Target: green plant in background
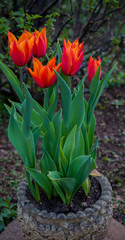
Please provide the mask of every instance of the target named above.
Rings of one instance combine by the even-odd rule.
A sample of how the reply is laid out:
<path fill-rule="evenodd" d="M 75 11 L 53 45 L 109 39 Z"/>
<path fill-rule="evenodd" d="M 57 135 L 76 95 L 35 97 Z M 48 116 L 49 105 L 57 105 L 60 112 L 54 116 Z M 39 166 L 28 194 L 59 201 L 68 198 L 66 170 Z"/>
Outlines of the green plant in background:
<path fill-rule="evenodd" d="M 11 221 L 17 217 L 17 215 L 16 204 L 11 204 L 11 197 L 9 197 L 4 201 L 2 201 L 1 197 L 0 200 L 0 232 L 2 232 L 7 224 Z"/>
<path fill-rule="evenodd" d="M 39 18 L 42 18 L 42 16 L 40 16 L 37 14 L 31 14 L 25 13 L 23 8 L 20 8 L 19 11 L 11 11 L 10 15 L 11 19 L 12 19 L 16 22 L 16 26 L 19 28 L 19 32 L 23 32 L 24 30 L 25 29 L 29 31 L 32 31 L 32 27 L 34 27 L 34 21 Z"/>
<path fill-rule="evenodd" d="M 48 40 L 48 48 L 51 56 L 52 50 L 51 46 L 52 40 L 52 35 L 55 31 L 55 27 L 54 22 L 55 24 L 56 20 L 55 18 L 58 16 L 59 16 L 61 15 L 57 12 L 53 12 L 52 14 L 48 15 L 45 16 L 45 19 L 47 19 L 45 25 L 47 30 Z"/>

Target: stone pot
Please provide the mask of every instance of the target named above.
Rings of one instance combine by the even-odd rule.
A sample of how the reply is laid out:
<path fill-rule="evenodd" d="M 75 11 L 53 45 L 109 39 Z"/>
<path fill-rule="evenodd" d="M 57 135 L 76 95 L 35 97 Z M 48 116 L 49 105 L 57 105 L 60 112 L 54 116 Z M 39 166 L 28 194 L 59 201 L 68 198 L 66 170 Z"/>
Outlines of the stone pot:
<path fill-rule="evenodd" d="M 67 214 L 63 214 L 61 213 L 57 214 L 53 212 L 48 212 L 45 210 L 41 211 L 34 206 L 26 196 L 26 190 L 28 186 L 26 179 L 22 181 L 19 185 L 18 192 L 18 218 L 20 222 L 22 227 L 22 232 L 25 240 L 31 240 L 100 240 L 104 239 L 111 221 L 112 215 L 112 190 L 110 184 L 106 178 L 102 175 L 101 177 L 96 177 L 100 184 L 101 188 L 101 195 L 100 197 L 91 208 L 87 208 L 83 211 L 79 211 L 75 214 L 71 212 Z"/>

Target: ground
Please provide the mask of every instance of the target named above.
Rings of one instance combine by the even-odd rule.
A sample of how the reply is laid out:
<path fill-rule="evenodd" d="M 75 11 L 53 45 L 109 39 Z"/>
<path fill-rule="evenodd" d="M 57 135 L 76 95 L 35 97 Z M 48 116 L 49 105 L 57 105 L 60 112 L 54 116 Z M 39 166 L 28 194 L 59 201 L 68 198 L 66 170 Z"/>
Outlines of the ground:
<path fill-rule="evenodd" d="M 96 118 L 96 138 L 98 135 L 99 139 L 98 154 L 97 159 L 98 171 L 104 174 L 109 180 L 112 186 L 113 192 L 113 217 L 123 224 L 125 224 L 125 161 L 125 110 L 125 101 L 124 97 L 125 89 L 125 84 L 121 87 L 106 88 L 99 102 L 95 112 Z M 1 171 L 0 176 L 1 194 L 3 202 L 9 195 L 13 204 L 17 202 L 16 190 L 19 182 L 25 175 L 25 171 L 23 163 L 18 154 L 14 148 L 9 141 L 7 135 L 7 130 L 8 118 L 2 113 L 0 125 L 0 138 L 1 136 L 0 145 L 0 153 Z M 40 158 L 41 152 L 38 155 Z"/>

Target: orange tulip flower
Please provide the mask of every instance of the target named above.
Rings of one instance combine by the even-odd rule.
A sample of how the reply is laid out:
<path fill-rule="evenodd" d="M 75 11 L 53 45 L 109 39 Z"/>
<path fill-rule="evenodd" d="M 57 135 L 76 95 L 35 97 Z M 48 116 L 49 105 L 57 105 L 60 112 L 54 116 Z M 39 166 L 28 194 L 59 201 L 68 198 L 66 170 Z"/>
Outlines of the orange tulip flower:
<path fill-rule="evenodd" d="M 46 27 L 44 27 L 41 31 L 40 33 L 39 31 L 35 30 L 34 34 L 35 38 L 33 50 L 33 56 L 39 58 L 44 56 L 46 52 L 47 48 L 47 42 L 46 31 Z M 31 32 L 25 31 L 25 34 L 26 32 L 28 38 L 30 39 L 31 38 L 33 34 L 29 33 Z"/>
<path fill-rule="evenodd" d="M 91 57 L 93 56 L 91 56 L 88 63 L 87 74 L 88 81 L 89 81 L 90 83 L 93 78 L 97 70 L 99 65 L 100 65 L 101 61 L 101 59 L 102 58 L 98 57 L 98 60 Z M 100 72 L 100 78 L 101 76 L 101 70 Z"/>
<path fill-rule="evenodd" d="M 37 59 L 33 57 L 33 71 L 29 68 L 27 68 L 30 73 L 38 86 L 40 86 L 42 88 L 47 88 L 53 85 L 55 82 L 57 78 L 55 72 L 54 74 L 53 68 L 58 72 L 61 66 L 61 62 L 60 64 L 58 64 L 55 68 L 56 58 L 54 57 L 48 62 L 46 66 L 43 66 L 41 62 Z"/>
<path fill-rule="evenodd" d="M 84 52 L 83 50 L 84 42 L 83 42 L 79 45 L 78 39 L 77 39 L 72 43 L 69 41 L 67 41 L 67 44 L 64 38 L 63 52 L 62 57 L 62 71 L 65 75 L 70 76 L 72 76 L 77 73 L 81 65 L 83 58 Z"/>
<path fill-rule="evenodd" d="M 25 31 L 20 37 L 18 41 L 15 36 L 10 32 L 8 30 L 8 41 L 10 54 L 13 61 L 15 65 L 20 66 L 24 66 L 29 60 L 31 56 L 33 48 L 34 42 L 34 36 L 33 36 L 29 39 L 28 40 L 26 33 L 25 35 Z"/>

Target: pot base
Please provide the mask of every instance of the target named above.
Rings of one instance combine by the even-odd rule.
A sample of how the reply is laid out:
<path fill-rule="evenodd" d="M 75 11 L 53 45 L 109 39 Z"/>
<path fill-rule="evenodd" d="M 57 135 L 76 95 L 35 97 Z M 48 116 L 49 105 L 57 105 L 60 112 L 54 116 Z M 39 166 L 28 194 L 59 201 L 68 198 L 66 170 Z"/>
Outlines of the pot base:
<path fill-rule="evenodd" d="M 101 188 L 101 192 L 102 192 L 100 197 L 91 208 L 87 208 L 83 211 L 77 211 L 75 215 L 73 212 L 67 214 L 59 213 L 57 214 L 53 212 L 48 212 L 45 210 L 41 211 L 32 204 L 26 196 L 26 190 L 28 187 L 26 180 L 20 183 L 18 191 L 18 218 L 21 224 L 22 228 L 23 235 L 26 240 L 68 240 L 100 240 L 104 239 L 111 221 L 112 213 L 112 206 L 111 187 L 108 181 L 105 177 L 101 176 L 95 178 L 99 181 Z"/>

